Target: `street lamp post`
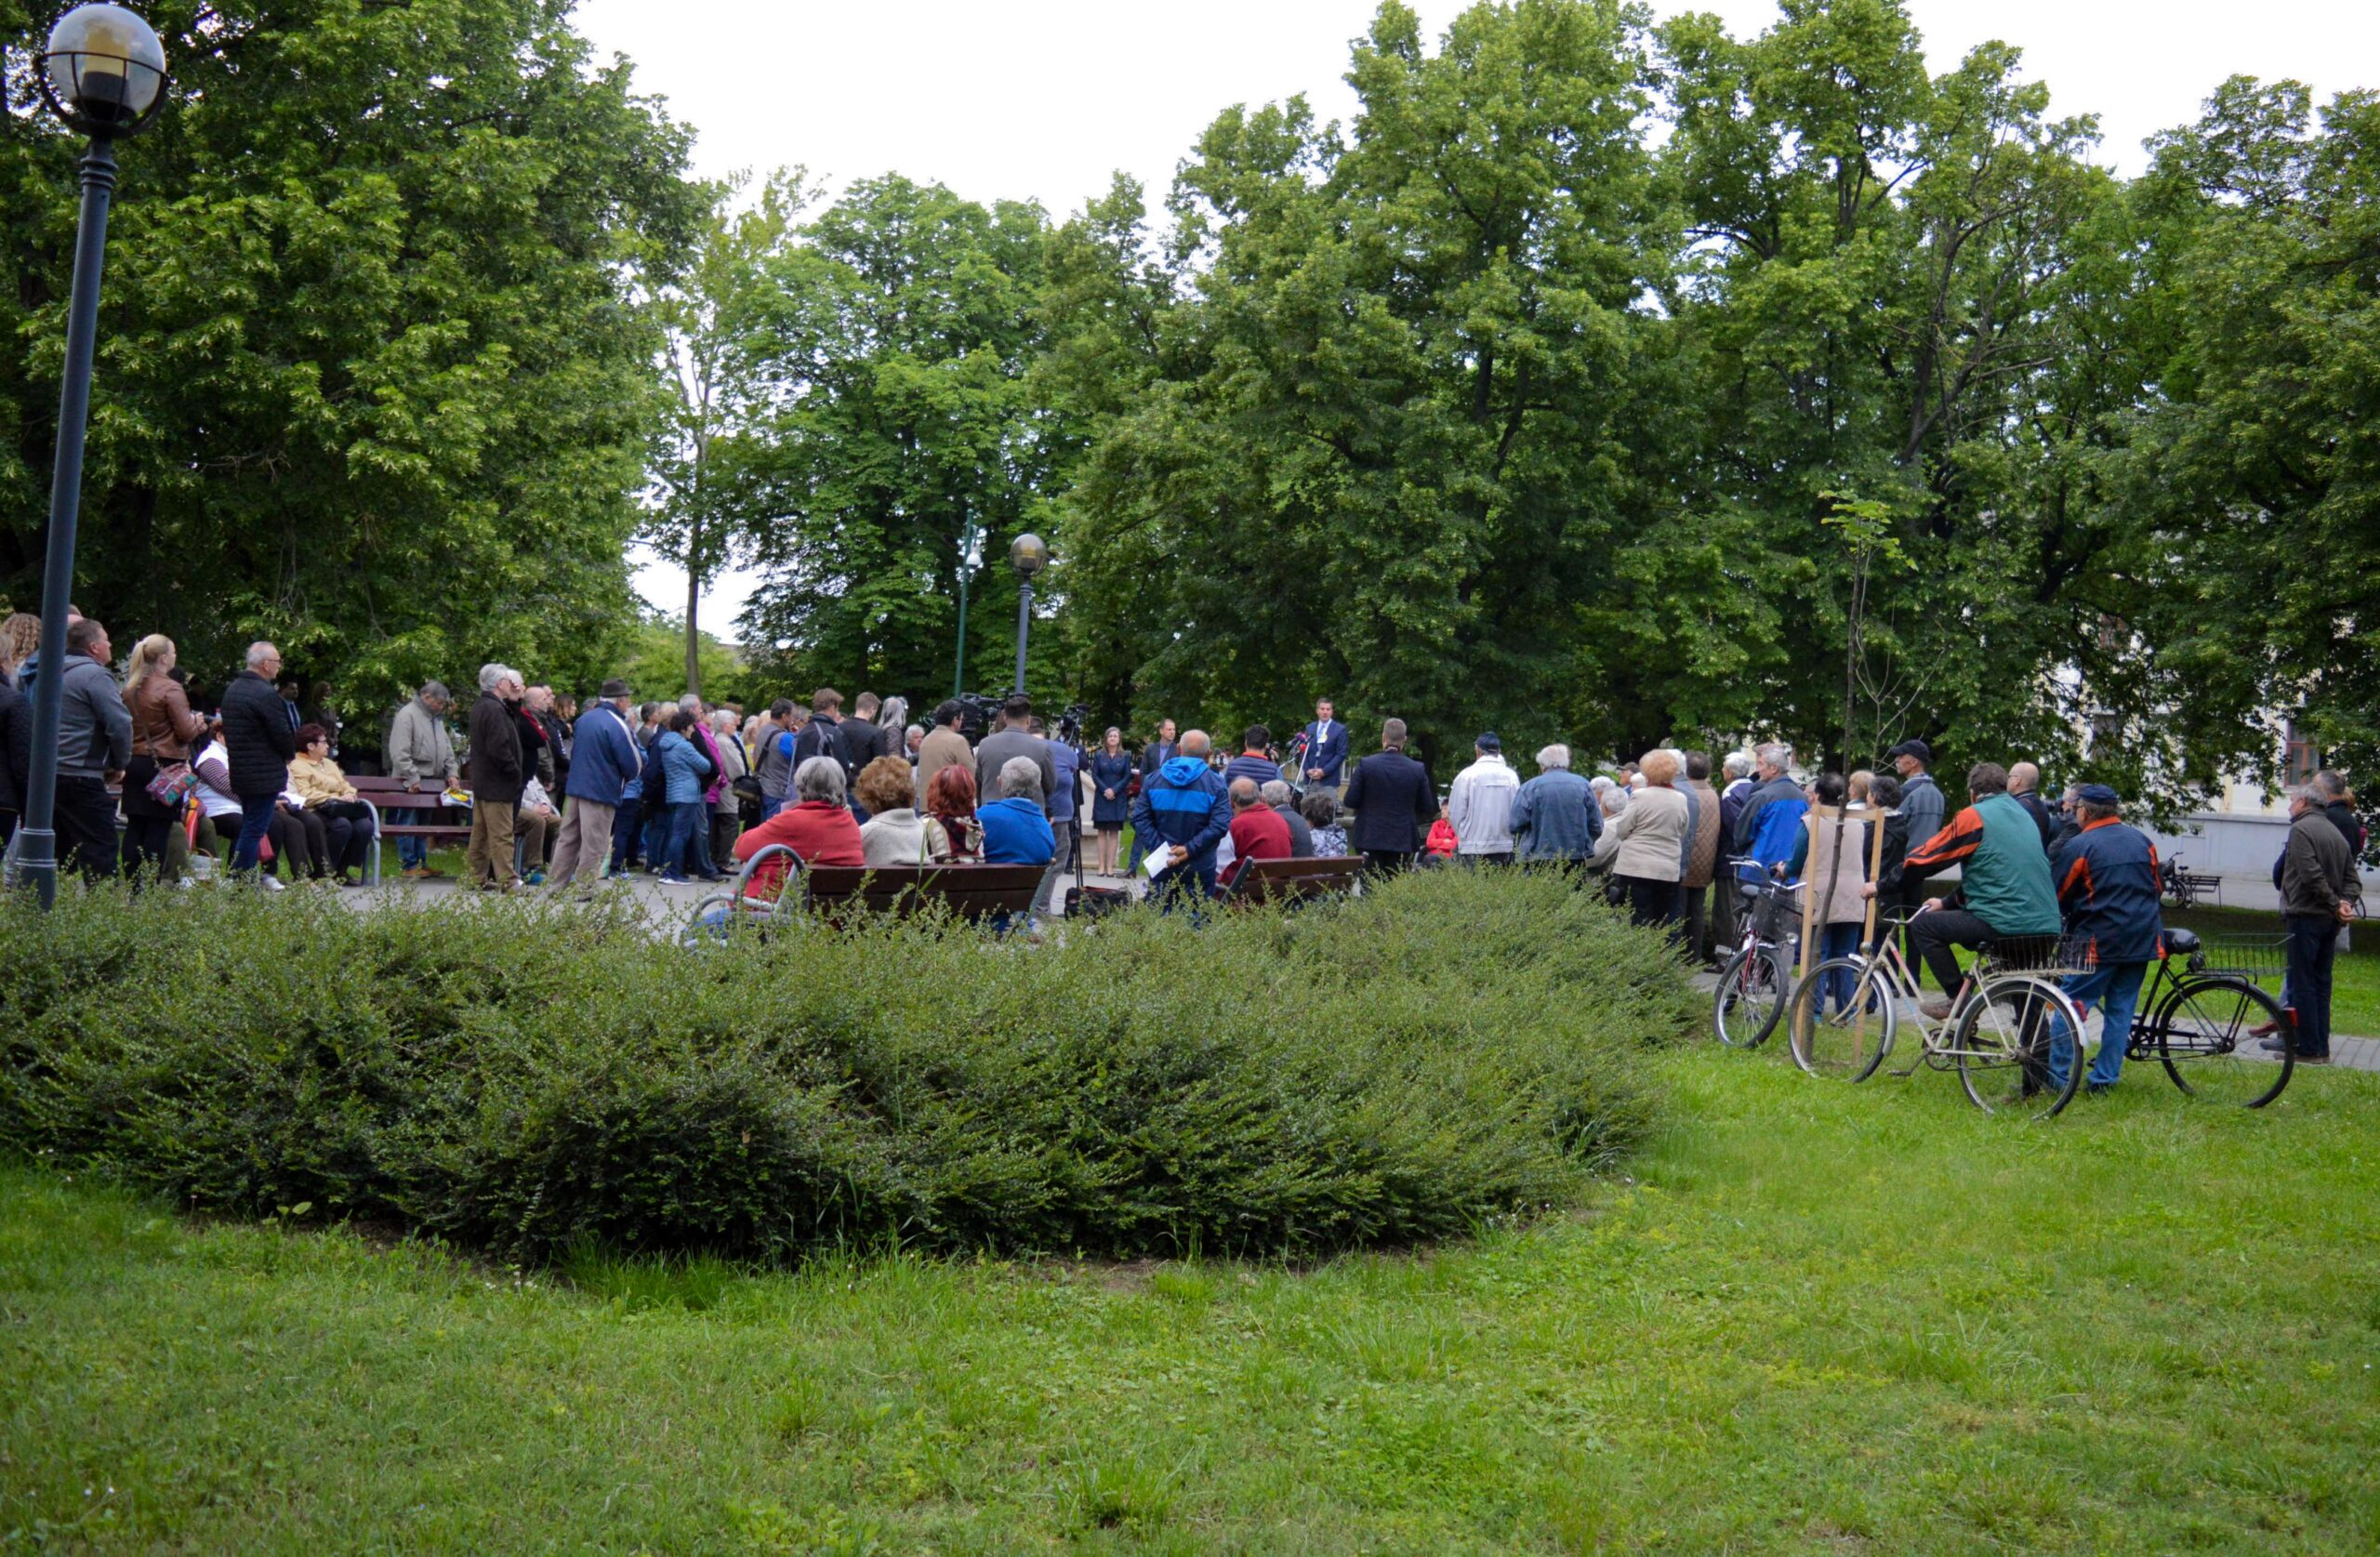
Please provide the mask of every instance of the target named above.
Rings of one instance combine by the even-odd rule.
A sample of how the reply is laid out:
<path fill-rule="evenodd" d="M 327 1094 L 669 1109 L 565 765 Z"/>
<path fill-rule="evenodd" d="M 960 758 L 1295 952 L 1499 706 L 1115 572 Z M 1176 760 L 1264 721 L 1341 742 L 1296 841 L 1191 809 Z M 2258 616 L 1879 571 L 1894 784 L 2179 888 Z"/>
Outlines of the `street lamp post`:
<path fill-rule="evenodd" d="M 963 694 L 969 584 L 974 574 L 982 566 L 985 532 L 971 517 L 959 536 L 960 558 L 958 573 L 959 600 L 958 634 L 952 698 L 957 699 Z"/>
<path fill-rule="evenodd" d="M 1049 547 L 1039 536 L 1028 532 L 1018 536 L 1010 548 L 1010 562 L 1020 577 L 1020 603 L 1016 644 L 1014 693 L 1022 695 L 1025 689 L 1026 651 L 1033 590 L 1033 578 L 1050 561 Z"/>
<path fill-rule="evenodd" d="M 80 165 L 81 201 L 72 280 L 43 588 L 39 662 L 33 692 L 33 749 L 19 844 L 19 870 L 46 910 L 54 903 L 57 878 L 54 813 L 68 606 L 72 594 L 76 531 L 106 228 L 117 172 L 112 142 L 140 128 L 162 103 L 165 77 L 163 49 L 153 31 L 137 15 L 112 4 L 89 4 L 69 11 L 53 28 L 35 72 L 44 98 L 66 125 L 91 138 Z"/>

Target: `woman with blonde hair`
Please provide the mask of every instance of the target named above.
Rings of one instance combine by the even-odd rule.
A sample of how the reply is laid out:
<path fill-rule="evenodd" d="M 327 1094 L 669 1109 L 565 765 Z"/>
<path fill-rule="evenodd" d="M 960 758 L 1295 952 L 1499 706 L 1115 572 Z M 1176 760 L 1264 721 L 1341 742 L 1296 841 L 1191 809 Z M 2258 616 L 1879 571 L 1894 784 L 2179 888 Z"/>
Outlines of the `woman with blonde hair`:
<path fill-rule="evenodd" d="M 126 874 L 135 877 L 145 861 L 163 877 L 167 872 L 167 852 L 171 830 L 179 825 L 192 781 L 188 778 L 192 746 L 205 732 L 205 722 L 191 710 L 183 686 L 170 676 L 178 657 L 175 643 L 162 633 L 141 638 L 132 650 L 122 693 L 131 719 L 131 745 L 122 786 L 121 806 L 127 823 L 121 854 Z"/>
<path fill-rule="evenodd" d="M 17 669 L 38 648 L 41 627 L 40 617 L 25 613 L 16 613 L 0 621 L 0 676 L 13 681 Z"/>
<path fill-rule="evenodd" d="M 1603 832 L 1592 862 L 1611 868 L 1630 904 L 1632 922 L 1641 926 L 1664 924 L 1675 916 L 1691 808 L 1685 795 L 1673 786 L 1680 772 L 1679 761 L 1668 750 L 1647 751 L 1636 767 L 1644 784 Z"/>

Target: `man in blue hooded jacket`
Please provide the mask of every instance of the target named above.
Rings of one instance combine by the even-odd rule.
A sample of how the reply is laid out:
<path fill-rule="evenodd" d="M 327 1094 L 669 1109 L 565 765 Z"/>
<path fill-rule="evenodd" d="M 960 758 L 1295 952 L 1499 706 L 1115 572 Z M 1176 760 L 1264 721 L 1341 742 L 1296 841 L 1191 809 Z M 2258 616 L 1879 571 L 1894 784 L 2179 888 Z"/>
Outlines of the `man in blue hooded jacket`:
<path fill-rule="evenodd" d="M 1170 847 L 1171 862 L 1153 878 L 1152 892 L 1190 891 L 1196 899 L 1214 895 L 1217 846 L 1229 830 L 1232 813 L 1223 780 L 1209 767 L 1210 741 L 1205 732 L 1194 730 L 1183 734 L 1179 754 L 1161 764 L 1157 772 L 1145 781 L 1130 815 L 1136 837 L 1152 849 L 1158 841 Z"/>
<path fill-rule="evenodd" d="M 2086 970 L 2065 980 L 2065 989 L 2083 1014 L 2098 1004 L 2105 1016 L 2102 1042 L 2086 1079 L 2090 1093 L 2103 1093 L 2119 1079 L 2139 994 L 2149 967 L 2162 953 L 2161 882 L 2157 851 L 2146 835 L 2122 822 L 2119 796 L 2106 785 L 2083 785 L 2077 792 L 2076 814 L 2082 828 L 2060 847 L 2052 866 L 2071 965 Z M 2063 1089 L 2074 1049 L 2059 1021 L 2050 1061 L 2052 1085 Z"/>

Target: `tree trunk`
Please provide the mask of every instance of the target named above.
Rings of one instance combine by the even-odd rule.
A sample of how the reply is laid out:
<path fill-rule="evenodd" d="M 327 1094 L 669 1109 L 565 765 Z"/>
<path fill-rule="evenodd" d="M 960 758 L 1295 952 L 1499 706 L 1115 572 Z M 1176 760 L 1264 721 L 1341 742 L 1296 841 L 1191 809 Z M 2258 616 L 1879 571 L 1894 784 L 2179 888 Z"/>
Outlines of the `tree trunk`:
<path fill-rule="evenodd" d="M 702 581 L 697 567 L 700 551 L 700 519 L 695 517 L 690 523 L 686 561 L 689 578 L 685 627 L 685 657 L 686 691 L 699 695 L 701 691 L 698 652 L 699 641 L 698 613 Z"/>

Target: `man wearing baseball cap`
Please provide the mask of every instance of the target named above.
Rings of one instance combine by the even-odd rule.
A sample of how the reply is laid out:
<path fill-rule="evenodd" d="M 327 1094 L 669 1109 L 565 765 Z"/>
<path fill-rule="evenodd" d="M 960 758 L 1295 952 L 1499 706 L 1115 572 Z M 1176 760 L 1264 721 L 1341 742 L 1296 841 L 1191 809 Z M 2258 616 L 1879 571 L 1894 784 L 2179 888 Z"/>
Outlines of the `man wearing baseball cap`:
<path fill-rule="evenodd" d="M 1930 772 L 1933 758 L 1926 741 L 1911 738 L 1892 747 L 1887 756 L 1903 784 L 1898 811 L 1905 823 L 1908 852 L 1911 853 L 1936 836 L 1943 825 L 1947 808 L 1944 797 Z M 1912 910 L 1925 896 L 1915 878 L 1905 878 L 1895 898 L 1881 906 Z M 1916 952 L 1914 937 L 1905 934 L 1904 950 L 1910 962 L 1911 977 L 1923 987 L 1922 965 Z"/>
<path fill-rule="evenodd" d="M 627 681 L 613 678 L 602 684 L 599 699 L 590 703 L 576 723 L 575 746 L 566 786 L 567 802 L 547 883 L 557 891 L 575 879 L 589 884 L 601 877 L 614 848 L 616 817 L 629 786 L 640 779 L 643 759 L 628 719 L 632 692 Z"/>
<path fill-rule="evenodd" d="M 2060 847 L 2052 864 L 2071 964 L 2085 970 L 2068 977 L 2063 986 L 2083 1014 L 2098 1004 L 2105 1016 L 2099 1052 L 2085 1080 L 2090 1093 L 2103 1093 L 2119 1079 L 2138 996 L 2149 966 L 2159 955 L 2162 932 L 2158 855 L 2150 839 L 2121 820 L 2120 797 L 2106 785 L 2091 784 L 2077 790 L 2076 814 L 2081 829 Z M 2075 1049 L 2060 1021 L 2050 1061 L 2052 1086 L 2063 1089 Z"/>

